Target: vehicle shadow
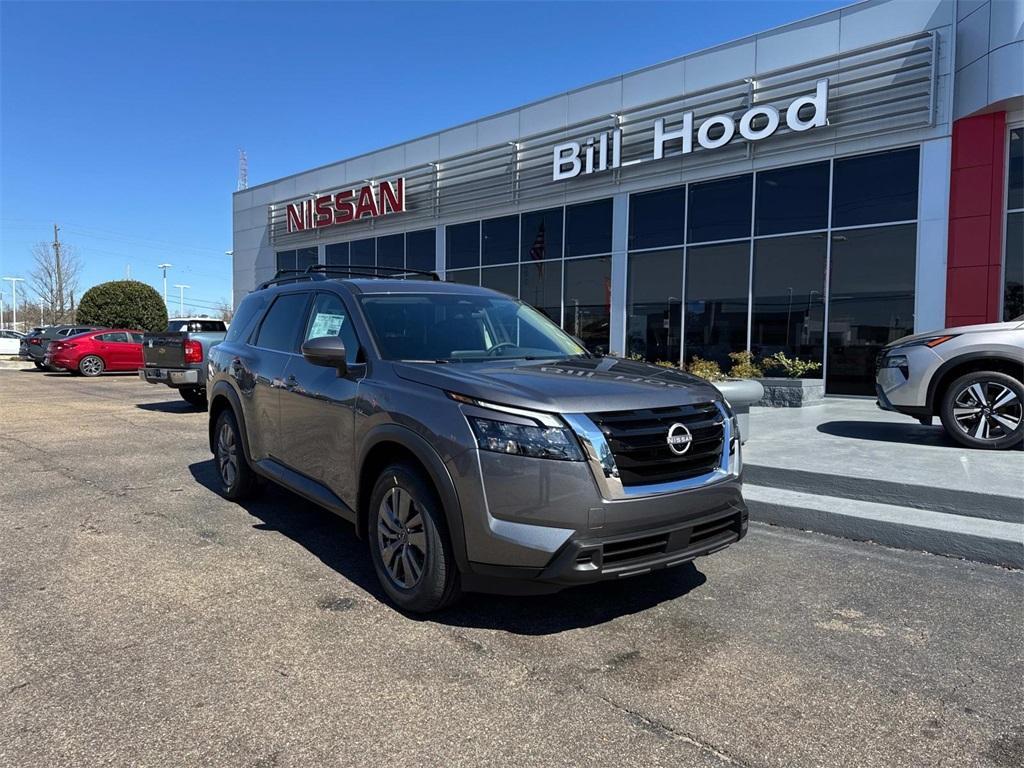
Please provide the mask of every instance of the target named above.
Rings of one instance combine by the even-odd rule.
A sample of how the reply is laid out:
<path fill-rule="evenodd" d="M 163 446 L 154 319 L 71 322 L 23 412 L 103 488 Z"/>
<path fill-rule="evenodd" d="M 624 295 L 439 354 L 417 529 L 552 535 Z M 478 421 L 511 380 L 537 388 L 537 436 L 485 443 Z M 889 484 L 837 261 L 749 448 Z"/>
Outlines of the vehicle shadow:
<path fill-rule="evenodd" d="M 883 442 L 933 446 L 963 449 L 947 436 L 944 429 L 937 423 L 933 426 L 927 426 L 911 422 L 905 424 L 897 423 L 862 421 L 833 421 L 823 423 L 817 426 L 817 431 L 831 436 Z"/>
<path fill-rule="evenodd" d="M 649 575 L 573 588 L 555 594 L 525 597 L 467 594 L 451 608 L 426 617 L 405 614 L 409 619 L 467 628 L 496 629 L 523 635 L 545 635 L 602 624 L 623 616 L 638 613 L 685 595 L 705 583 L 706 577 L 692 562 Z M 326 565 L 379 601 L 392 607 L 378 583 L 365 543 L 356 537 L 353 526 L 335 515 L 271 483 L 264 483 L 255 498 L 241 503 L 242 508 L 261 522 L 254 525 L 258 530 L 278 532 L 300 545 Z M 190 464 L 189 469 L 196 482 L 219 494 L 219 481 L 214 460 Z"/>
<path fill-rule="evenodd" d="M 134 407 L 147 411 L 165 413 L 198 413 L 206 410 L 195 407 L 183 400 L 171 400 L 148 403 L 137 403 Z"/>

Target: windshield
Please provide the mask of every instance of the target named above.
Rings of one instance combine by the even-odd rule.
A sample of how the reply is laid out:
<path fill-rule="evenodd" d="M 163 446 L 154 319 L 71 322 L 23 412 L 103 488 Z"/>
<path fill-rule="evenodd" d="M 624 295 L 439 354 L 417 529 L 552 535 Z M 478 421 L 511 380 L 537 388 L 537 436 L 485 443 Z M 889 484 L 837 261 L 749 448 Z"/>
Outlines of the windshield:
<path fill-rule="evenodd" d="M 576 356 L 587 356 L 586 350 L 537 310 L 512 299 L 498 296 L 435 294 L 364 295 L 361 301 L 382 357 L 389 360 L 456 362 L 461 361 L 518 358 L 522 359 Z"/>

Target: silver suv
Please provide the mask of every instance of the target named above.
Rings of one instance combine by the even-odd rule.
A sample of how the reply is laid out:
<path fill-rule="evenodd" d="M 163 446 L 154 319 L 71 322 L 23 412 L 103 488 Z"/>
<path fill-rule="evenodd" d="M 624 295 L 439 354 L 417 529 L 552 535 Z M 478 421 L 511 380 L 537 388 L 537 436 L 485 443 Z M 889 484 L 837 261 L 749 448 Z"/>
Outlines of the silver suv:
<path fill-rule="evenodd" d="M 1024 439 L 1024 315 L 1008 322 L 960 327 L 906 337 L 886 346 L 879 355 L 876 382 L 878 405 L 883 409 L 902 413 L 918 418 L 923 424 L 931 424 L 933 416 L 938 415 L 948 434 L 959 443 L 972 448 L 1004 449 L 1019 445 Z"/>
<path fill-rule="evenodd" d="M 601 579 L 617 579 L 675 566 L 726 547 L 746 535 L 748 514 L 741 493 L 741 449 L 733 413 L 718 391 L 704 381 L 677 371 L 609 357 L 596 357 L 539 312 L 512 298 L 488 289 L 416 279 L 333 279 L 323 269 L 267 282 L 241 302 L 225 341 L 211 349 L 209 360 L 209 438 L 225 496 L 236 500 L 253 491 L 257 475 L 276 482 L 353 522 L 358 535 L 368 539 L 373 564 L 385 592 L 402 609 L 425 613 L 449 604 L 462 590 L 537 594 Z"/>

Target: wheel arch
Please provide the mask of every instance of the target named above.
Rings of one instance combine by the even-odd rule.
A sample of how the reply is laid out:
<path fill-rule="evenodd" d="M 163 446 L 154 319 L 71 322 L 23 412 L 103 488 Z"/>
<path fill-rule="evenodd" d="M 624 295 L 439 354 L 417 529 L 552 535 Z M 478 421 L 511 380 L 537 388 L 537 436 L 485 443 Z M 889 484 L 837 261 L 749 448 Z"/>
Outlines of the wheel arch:
<path fill-rule="evenodd" d="M 237 392 L 226 382 L 222 380 L 215 383 L 212 389 L 208 390 L 208 440 L 211 453 L 216 453 L 215 443 L 216 439 L 215 430 L 217 421 L 222 411 L 228 409 L 232 411 L 240 430 L 242 446 L 245 458 L 251 464 L 251 460 L 247 430 L 244 414 Z"/>
<path fill-rule="evenodd" d="M 357 515 L 356 528 L 358 537 L 363 538 L 367 535 L 369 516 L 369 501 L 377 476 L 387 466 L 397 461 L 406 461 L 422 471 L 439 497 L 456 560 L 461 570 L 465 571 L 468 566 L 461 506 L 454 483 L 442 459 L 426 440 L 412 431 L 399 425 L 389 424 L 375 428 L 363 442 L 358 461 L 356 511 Z"/>
<path fill-rule="evenodd" d="M 991 371 L 1002 373 L 1021 381 L 1024 370 L 1024 363 L 1007 356 L 993 355 L 983 352 L 975 352 L 956 357 L 944 363 L 932 377 L 928 391 L 928 408 L 933 415 L 940 415 L 943 400 L 951 384 L 959 377 L 972 372 Z"/>

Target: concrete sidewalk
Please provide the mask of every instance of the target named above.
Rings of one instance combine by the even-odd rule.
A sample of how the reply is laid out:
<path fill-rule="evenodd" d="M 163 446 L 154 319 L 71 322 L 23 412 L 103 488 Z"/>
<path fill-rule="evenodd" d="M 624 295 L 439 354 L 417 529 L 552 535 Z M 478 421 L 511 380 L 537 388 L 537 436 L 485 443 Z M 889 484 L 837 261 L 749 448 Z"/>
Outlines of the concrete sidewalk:
<path fill-rule="evenodd" d="M 746 494 L 755 518 L 772 523 L 1020 568 L 1024 567 L 1024 452 L 1019 450 L 996 452 L 965 449 L 948 438 L 936 419 L 935 426 L 924 426 L 907 417 L 881 411 L 868 399 L 827 399 L 824 405 L 797 409 L 755 408 L 751 414 L 750 438 L 745 451 Z"/>

